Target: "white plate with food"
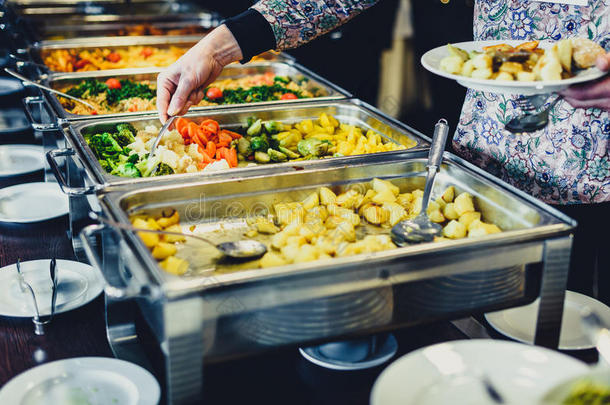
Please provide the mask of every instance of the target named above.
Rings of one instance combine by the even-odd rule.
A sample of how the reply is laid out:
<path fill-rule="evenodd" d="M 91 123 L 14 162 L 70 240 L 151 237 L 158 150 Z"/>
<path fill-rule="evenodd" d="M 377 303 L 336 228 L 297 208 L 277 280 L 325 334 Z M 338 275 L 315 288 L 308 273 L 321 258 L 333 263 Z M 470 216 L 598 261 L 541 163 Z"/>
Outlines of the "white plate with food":
<path fill-rule="evenodd" d="M 375 382 L 371 394 L 371 405 L 415 405 L 450 404 L 455 405 L 496 404 L 487 391 L 483 382 L 485 379 L 507 404 L 535 404 L 552 387 L 561 381 L 586 372 L 588 368 L 585 363 L 552 350 L 512 342 L 482 339 L 456 341 L 434 345 L 417 350 L 398 359 L 382 372 Z"/>
<path fill-rule="evenodd" d="M 98 271 L 90 265 L 74 261 L 58 259 L 56 265 L 56 271 L 58 282 L 55 314 L 66 312 L 80 307 L 92 301 L 103 291 L 104 284 Z M 30 293 L 21 290 L 17 272 L 16 263 L 0 268 L 0 316 L 19 317 L 34 317 L 35 311 Z M 37 260 L 21 262 L 20 266 L 25 280 L 32 288 L 35 294 L 41 317 L 50 315 L 51 310 L 52 284 L 50 276 L 50 259 Z"/>
<path fill-rule="evenodd" d="M 605 54 L 604 49 L 590 40 L 580 39 L 565 40 L 557 42 L 489 41 L 475 41 L 458 43 L 435 48 L 422 56 L 421 63 L 429 71 L 440 76 L 455 80 L 463 86 L 476 90 L 500 94 L 510 94 L 531 95 L 557 92 L 573 85 L 598 79 L 606 74 L 595 67 L 595 61 L 598 55 Z"/>
<path fill-rule="evenodd" d="M 50 182 L 34 182 L 32 183 L 26 183 L 0 189 L 0 222 L 9 223 L 30 223 L 53 219 L 67 214 L 69 210 L 68 196 L 62 192 L 58 184 Z"/>
<path fill-rule="evenodd" d="M 158 383 L 151 373 L 139 366 L 125 361 L 112 358 L 98 357 L 82 357 L 51 362 L 31 369 L 17 376 L 8 382 L 0 391 L 0 404 L 23 405 L 71 404 L 106 405 L 157 405 L 160 398 L 160 388 Z"/>
<path fill-rule="evenodd" d="M 610 308 L 599 301 L 585 295 L 570 291 L 566 291 L 559 346 L 559 350 L 579 350 L 590 349 L 594 347 L 582 326 L 581 319 L 581 312 L 586 306 L 595 312 L 606 326 L 610 328 Z M 533 344 L 539 305 L 539 299 L 528 305 L 485 314 L 486 321 L 500 333 L 515 340 L 525 343 Z"/>
<path fill-rule="evenodd" d="M 42 146 L 32 145 L 0 145 L 0 177 L 9 177 L 23 175 L 40 171 L 44 169 L 44 152 Z"/>

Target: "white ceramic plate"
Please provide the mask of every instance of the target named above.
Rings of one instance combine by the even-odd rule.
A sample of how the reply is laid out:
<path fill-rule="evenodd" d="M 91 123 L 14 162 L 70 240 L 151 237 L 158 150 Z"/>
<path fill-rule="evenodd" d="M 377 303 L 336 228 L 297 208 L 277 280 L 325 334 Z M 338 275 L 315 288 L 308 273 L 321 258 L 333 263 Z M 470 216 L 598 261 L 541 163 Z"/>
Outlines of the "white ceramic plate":
<path fill-rule="evenodd" d="M 91 266 L 80 262 L 58 259 L 57 264 L 58 292 L 56 300 L 56 313 L 66 312 L 82 306 L 90 302 L 102 292 L 104 285 L 97 270 Z M 0 268 L 0 316 L 21 317 L 33 317 L 35 312 L 31 295 L 27 292 L 22 292 L 20 288 L 15 264 Z M 21 267 L 25 279 L 31 286 L 35 293 L 41 316 L 50 315 L 51 299 L 51 283 L 49 270 L 50 260 L 44 259 L 22 262 Z"/>
<path fill-rule="evenodd" d="M 34 182 L 32 183 L 26 183 L 0 189 L 0 222 L 11 223 L 27 223 L 38 222 L 51 219 L 68 214 L 69 209 L 68 196 L 62 192 L 57 183 Z"/>
<path fill-rule="evenodd" d="M 437 75 L 455 80 L 465 87 L 487 92 L 502 94 L 515 94 L 526 95 L 543 94 L 557 92 L 575 84 L 582 83 L 600 78 L 607 74 L 594 67 L 581 72 L 573 78 L 557 81 L 540 81 L 530 82 L 508 81 L 500 81 L 485 79 L 475 79 L 448 73 L 440 69 L 440 61 L 450 54 L 445 45 L 429 51 L 422 56 L 421 61 L 424 68 Z M 512 46 L 517 46 L 525 41 L 503 41 L 495 40 L 493 41 L 476 41 L 457 43 L 452 45 L 467 51 L 481 51 L 483 47 L 501 44 L 505 43 Z M 545 49 L 553 45 L 553 42 L 541 42 L 539 47 Z"/>
<path fill-rule="evenodd" d="M 418 405 L 447 404 L 458 405 L 495 404 L 486 392 L 479 376 L 483 373 L 503 398 L 506 404 L 534 404 L 552 387 L 560 381 L 586 372 L 589 368 L 583 363 L 566 355 L 547 349 L 525 345 L 519 343 L 482 339 L 457 341 L 433 345 L 410 353 L 398 359 L 385 369 L 375 382 L 371 394 L 371 405 Z"/>
<path fill-rule="evenodd" d="M 0 145 L 0 177 L 16 176 L 35 172 L 44 169 L 44 154 L 42 146 L 30 145 Z"/>
<path fill-rule="evenodd" d="M 566 291 L 559 346 L 559 350 L 577 350 L 590 349 L 594 347 L 582 328 L 580 313 L 583 308 L 587 307 L 596 312 L 606 326 L 610 328 L 610 308 L 598 301 L 585 295 L 570 291 Z M 539 304 L 539 298 L 531 304 L 524 306 L 485 314 L 486 321 L 500 333 L 515 340 L 526 343 L 533 344 Z"/>
<path fill-rule="evenodd" d="M 50 404 L 77 405 L 157 405 L 160 397 L 160 390 L 158 382 L 148 371 L 137 365 L 118 359 L 99 357 L 80 357 L 52 362 L 31 369 L 10 380 L 0 391 L 0 403 L 15 405 L 46 405 Z"/>

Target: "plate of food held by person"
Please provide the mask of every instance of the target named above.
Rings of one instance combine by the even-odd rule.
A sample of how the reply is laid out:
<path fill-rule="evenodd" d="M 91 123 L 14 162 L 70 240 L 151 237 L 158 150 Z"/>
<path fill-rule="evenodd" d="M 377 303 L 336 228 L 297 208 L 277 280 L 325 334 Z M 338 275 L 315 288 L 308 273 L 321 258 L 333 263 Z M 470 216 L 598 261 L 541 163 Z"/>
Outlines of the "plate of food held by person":
<path fill-rule="evenodd" d="M 450 44 L 430 50 L 422 56 L 421 63 L 429 71 L 440 76 L 455 80 L 460 84 L 471 89 L 501 94 L 512 94 L 531 95 L 558 92 L 572 85 L 595 80 L 602 77 L 607 73 L 598 69 L 595 65 L 597 57 L 605 54 L 605 50 L 594 42 L 584 38 L 573 38 L 556 42 L 490 41 L 475 41 Z"/>

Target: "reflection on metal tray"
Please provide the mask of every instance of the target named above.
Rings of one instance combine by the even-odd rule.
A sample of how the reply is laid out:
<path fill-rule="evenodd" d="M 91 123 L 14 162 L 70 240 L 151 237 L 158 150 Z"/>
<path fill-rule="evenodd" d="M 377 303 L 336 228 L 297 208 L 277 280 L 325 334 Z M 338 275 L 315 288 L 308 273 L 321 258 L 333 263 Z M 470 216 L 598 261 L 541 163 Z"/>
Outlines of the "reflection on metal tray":
<path fill-rule="evenodd" d="M 230 273 L 177 277 L 162 271 L 137 235 L 129 232 L 100 227 L 88 229 L 85 235 L 93 236 L 98 232 L 105 238 L 103 267 L 90 249 L 89 258 L 97 262 L 111 287 L 106 291 L 115 296 L 139 296 L 139 311 L 164 351 L 167 370 L 176 368 L 194 375 L 189 384 L 168 374 L 167 385 L 174 388 L 170 400 L 177 403 L 200 393 L 199 369 L 203 360 L 217 361 L 286 344 L 301 344 L 369 333 L 441 319 L 532 301 L 539 291 L 548 304 L 539 315 L 540 343 L 558 338 L 561 308 L 551 304 L 563 291 L 571 242 L 569 235 L 575 224 L 567 217 L 456 157 L 446 154 L 433 193 L 438 195 L 448 186 L 471 193 L 484 219 L 499 225 L 504 232 L 484 237 L 417 245 L 370 254 Z M 367 183 L 374 177 L 390 180 L 404 191 L 423 187 L 425 172 L 425 153 L 419 158 L 406 158 L 382 162 L 337 166 L 231 180 L 149 185 L 129 192 L 110 192 L 100 198 L 105 214 L 125 223 L 131 213 L 156 213 L 170 207 L 178 211 L 185 225 L 197 223 L 212 224 L 227 218 L 234 221 L 254 209 L 263 213 L 274 201 L 298 201 L 321 186 L 343 189 L 352 185 Z M 414 296 L 407 287 L 426 284 Z M 201 343 L 201 336 L 213 329 L 213 336 Z"/>
<path fill-rule="evenodd" d="M 295 63 L 273 62 L 253 62 L 244 65 L 238 64 L 231 64 L 224 68 L 217 80 L 236 79 L 259 74 L 271 73 L 276 76 L 287 76 L 296 81 L 305 79 L 304 87 L 309 90 L 319 90 L 323 95 L 314 100 L 330 100 L 339 99 L 352 96 L 349 93 L 313 73 L 302 66 Z M 128 71 L 124 71 L 120 74 L 111 74 L 106 71 L 53 74 L 43 80 L 44 84 L 52 88 L 65 91 L 66 86 L 76 85 L 87 79 L 93 79 L 104 81 L 112 77 L 120 80 L 127 79 L 138 81 L 147 81 L 156 84 L 156 79 L 160 70 L 156 68 L 150 69 L 132 69 Z M 72 120 L 77 120 L 85 118 L 99 118 L 101 115 L 77 115 L 66 111 L 55 94 L 49 94 L 50 101 L 60 117 Z M 141 116 L 143 111 L 138 112 L 130 112 L 106 114 L 101 114 L 107 117 L 120 117 L 125 120 L 135 116 Z M 212 105 L 203 107 L 192 107 L 189 111 L 203 111 L 214 109 L 231 107 L 233 105 Z M 260 105 L 286 103 L 286 101 L 256 103 Z M 298 103 L 311 101 L 314 99 L 298 99 L 290 102 Z"/>
<path fill-rule="evenodd" d="M 167 181 L 171 183 L 193 181 L 198 179 L 235 178 L 284 172 L 331 165 L 357 164 L 362 162 L 389 159 L 393 156 L 403 156 L 423 150 L 428 144 L 424 137 L 416 131 L 384 115 L 361 101 L 353 100 L 339 100 L 330 102 L 311 102 L 299 104 L 289 103 L 259 106 L 249 105 L 242 108 L 222 109 L 189 113 L 186 117 L 196 122 L 209 118 L 215 120 L 224 128 L 235 128 L 243 125 L 251 115 L 264 120 L 277 120 L 288 123 L 310 118 L 317 118 L 322 113 L 332 114 L 341 122 L 354 124 L 366 129 L 373 129 L 389 140 L 401 144 L 412 144 L 415 140 L 416 146 L 405 151 L 386 152 L 366 155 L 359 155 L 326 159 L 271 164 L 231 169 L 226 171 L 216 172 L 177 174 L 152 178 L 124 178 L 111 175 L 104 170 L 85 141 L 84 136 L 113 128 L 117 123 L 128 122 L 139 128 L 148 125 L 160 125 L 156 114 L 125 118 L 103 118 L 74 122 L 64 130 L 66 137 L 85 167 L 87 174 L 96 186 L 97 191 L 119 187 L 129 187 L 150 182 L 155 183 Z"/>

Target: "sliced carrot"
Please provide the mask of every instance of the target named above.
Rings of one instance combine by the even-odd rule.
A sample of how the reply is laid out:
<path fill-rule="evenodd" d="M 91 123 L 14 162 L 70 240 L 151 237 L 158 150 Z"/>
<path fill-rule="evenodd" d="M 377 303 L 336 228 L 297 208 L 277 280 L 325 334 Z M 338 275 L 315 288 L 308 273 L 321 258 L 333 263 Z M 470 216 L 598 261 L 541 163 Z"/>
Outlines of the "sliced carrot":
<path fill-rule="evenodd" d="M 219 148 L 218 150 L 217 148 L 216 155 L 216 160 L 220 160 L 224 157 L 222 157 L 222 152 L 223 148 Z"/>
<path fill-rule="evenodd" d="M 198 127 L 196 131 L 196 135 L 204 147 L 208 142 L 208 140 L 204 133 L 205 132 Z"/>
<path fill-rule="evenodd" d="M 242 137 L 242 135 L 238 133 L 229 130 L 223 129 L 219 132 L 224 133 L 230 136 L 231 136 L 232 139 L 238 139 Z"/>
<path fill-rule="evenodd" d="M 182 117 L 180 117 L 176 120 L 175 125 L 176 129 L 181 135 L 184 133 L 183 129 L 187 126 L 189 121 L 186 119 Z"/>
<path fill-rule="evenodd" d="M 206 131 L 212 133 L 216 133 L 218 132 L 220 127 L 219 126 L 218 122 L 215 121 L 210 119 L 205 119 L 207 120 L 203 120 L 200 124 L 200 127 Z"/>
<path fill-rule="evenodd" d="M 215 143 L 213 142 L 208 142 L 206 146 L 206 150 L 209 156 L 215 156 L 217 148 Z"/>
<path fill-rule="evenodd" d="M 189 122 L 187 126 L 188 130 L 188 134 L 190 138 L 194 141 L 196 141 L 197 133 L 197 131 L 199 128 L 195 123 L 191 122 Z"/>
<path fill-rule="evenodd" d="M 205 150 L 201 152 L 201 153 L 203 157 L 203 162 L 206 163 L 210 163 L 214 160 Z"/>
<path fill-rule="evenodd" d="M 230 144 L 232 140 L 231 136 L 223 132 L 220 132 L 218 137 L 219 139 L 218 143 L 217 141 L 217 146 L 219 146 L 228 147 Z"/>
<path fill-rule="evenodd" d="M 238 164 L 237 153 L 235 148 L 232 148 L 227 151 L 226 156 L 228 162 L 230 167 L 235 168 L 233 167 L 237 167 Z"/>
<path fill-rule="evenodd" d="M 202 146 L 198 145 L 198 152 L 201 154 L 205 152 L 205 150 Z"/>

